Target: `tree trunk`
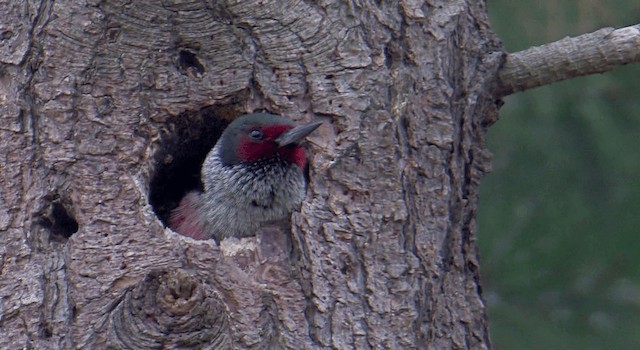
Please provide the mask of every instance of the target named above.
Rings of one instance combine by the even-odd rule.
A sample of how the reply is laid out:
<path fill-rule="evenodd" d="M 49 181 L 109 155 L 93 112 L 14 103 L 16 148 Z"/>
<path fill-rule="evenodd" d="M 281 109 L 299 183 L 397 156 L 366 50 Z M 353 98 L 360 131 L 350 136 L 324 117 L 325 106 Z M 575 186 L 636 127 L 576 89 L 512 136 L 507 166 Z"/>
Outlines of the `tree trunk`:
<path fill-rule="evenodd" d="M 291 1 L 198 2 L 178 1 L 84 1 L 2 2 L 0 6 L 1 51 L 0 206 L 1 253 L 0 349 L 104 348 L 141 349 L 181 348 L 348 349 L 489 349 L 487 314 L 481 293 L 475 239 L 478 182 L 490 165 L 484 145 L 485 128 L 497 117 L 497 98 L 492 96 L 503 57 L 499 43 L 490 30 L 483 2 L 428 1 L 372 2 L 323 1 L 318 3 Z M 268 229 L 254 238 L 221 242 L 195 241 L 172 232 L 163 224 L 167 212 L 188 188 L 198 186 L 197 166 L 231 117 L 264 109 L 297 120 L 322 120 L 325 124 L 310 138 L 310 182 L 304 206 L 292 216 L 290 234 Z"/>

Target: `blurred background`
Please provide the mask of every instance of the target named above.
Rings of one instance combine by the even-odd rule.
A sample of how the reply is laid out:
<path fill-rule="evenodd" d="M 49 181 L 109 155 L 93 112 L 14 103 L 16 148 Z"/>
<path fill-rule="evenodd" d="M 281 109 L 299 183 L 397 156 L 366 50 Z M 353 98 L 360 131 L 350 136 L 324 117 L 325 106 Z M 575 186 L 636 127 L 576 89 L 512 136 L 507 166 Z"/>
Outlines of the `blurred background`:
<path fill-rule="evenodd" d="M 494 155 L 492 173 L 484 178 L 481 188 L 479 223 L 479 242 L 484 294 L 488 305 L 494 349 L 640 349 L 640 65 L 635 64 L 601 75 L 579 78 L 507 97 L 498 121 L 488 132 L 488 146 Z M 640 23 L 640 1 L 636 0 L 551 0 L 531 1 L 489 0 L 489 12 L 494 29 L 510 52 L 593 31 L 605 26 L 622 27 Z"/>

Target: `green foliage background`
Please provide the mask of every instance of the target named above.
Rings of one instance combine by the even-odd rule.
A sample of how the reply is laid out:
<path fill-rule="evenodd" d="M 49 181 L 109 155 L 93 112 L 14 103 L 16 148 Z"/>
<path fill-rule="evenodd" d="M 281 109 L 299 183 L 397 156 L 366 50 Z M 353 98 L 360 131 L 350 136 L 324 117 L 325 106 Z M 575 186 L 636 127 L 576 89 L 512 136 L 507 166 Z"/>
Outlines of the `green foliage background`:
<path fill-rule="evenodd" d="M 631 65 L 606 74 L 575 79 L 510 96 L 501 111 L 500 120 L 489 130 L 488 147 L 494 153 L 493 172 L 484 179 L 481 188 L 479 223 L 479 240 L 484 293 L 488 303 L 494 349 L 640 349 L 640 65 Z M 510 52 L 593 31 L 605 26 L 620 27 L 640 23 L 640 2 L 636 0 L 588 0 L 521 2 L 502 0 L 489 1 L 488 5 L 493 27 Z"/>

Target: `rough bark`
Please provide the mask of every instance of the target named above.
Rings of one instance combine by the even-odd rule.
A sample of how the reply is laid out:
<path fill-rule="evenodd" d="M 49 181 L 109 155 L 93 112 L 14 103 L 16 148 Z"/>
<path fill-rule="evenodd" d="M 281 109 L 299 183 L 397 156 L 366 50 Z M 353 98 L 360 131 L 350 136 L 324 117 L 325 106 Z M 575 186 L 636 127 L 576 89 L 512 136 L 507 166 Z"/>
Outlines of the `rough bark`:
<path fill-rule="evenodd" d="M 418 1 L 383 2 L 299 1 L 190 2 L 186 1 L 85 1 L 2 2 L 0 6 L 1 33 L 0 224 L 1 231 L 0 348 L 165 348 L 414 349 L 489 349 L 487 314 L 481 295 L 475 239 L 478 182 L 490 163 L 484 144 L 485 126 L 496 117 L 495 82 L 503 54 L 489 27 L 484 2 Z M 290 235 L 274 229 L 243 241 L 197 242 L 170 232 L 157 215 L 167 210 L 149 205 L 154 176 L 177 160 L 168 144 L 185 137 L 215 138 L 202 135 L 211 118 L 223 118 L 262 108 L 298 120 L 325 120 L 325 125 L 310 139 L 311 165 L 307 200 L 292 218 Z"/>

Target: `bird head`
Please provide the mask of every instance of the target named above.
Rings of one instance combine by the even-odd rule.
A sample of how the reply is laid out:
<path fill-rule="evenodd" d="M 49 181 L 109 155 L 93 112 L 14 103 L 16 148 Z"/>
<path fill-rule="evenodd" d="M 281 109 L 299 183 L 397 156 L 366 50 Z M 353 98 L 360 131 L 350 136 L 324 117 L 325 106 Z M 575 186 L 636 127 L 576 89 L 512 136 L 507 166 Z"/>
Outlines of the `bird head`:
<path fill-rule="evenodd" d="M 303 139 L 320 126 L 322 122 L 314 122 L 302 125 L 297 125 L 290 120 L 279 116 L 265 113 L 259 113 L 242 116 L 236 119 L 226 128 L 219 140 L 221 161 L 225 165 L 234 165 L 244 163 L 250 163 L 277 158 L 285 162 L 297 165 L 302 169 L 306 164 L 306 154 L 304 148 L 299 144 Z"/>

